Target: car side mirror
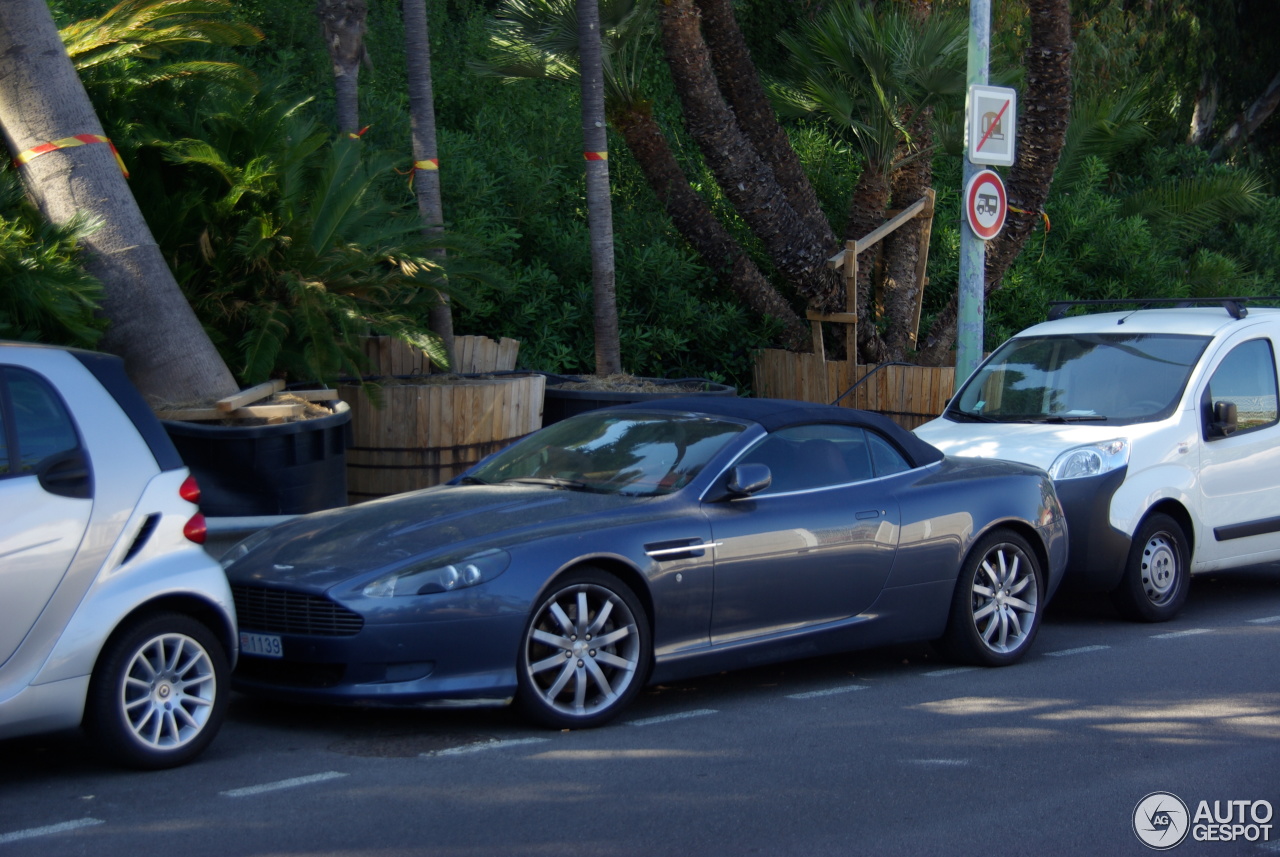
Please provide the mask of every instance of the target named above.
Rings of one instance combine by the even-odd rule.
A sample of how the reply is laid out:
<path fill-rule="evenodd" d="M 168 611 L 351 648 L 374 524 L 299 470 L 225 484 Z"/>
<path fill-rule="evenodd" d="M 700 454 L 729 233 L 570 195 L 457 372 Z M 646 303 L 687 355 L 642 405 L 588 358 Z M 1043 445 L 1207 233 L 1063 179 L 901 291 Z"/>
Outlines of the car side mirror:
<path fill-rule="evenodd" d="M 1213 403 L 1213 410 L 1212 419 L 1209 426 L 1210 434 L 1215 436 L 1226 437 L 1237 431 L 1238 427 L 1238 409 L 1235 403 L 1223 401 Z"/>
<path fill-rule="evenodd" d="M 735 465 L 731 470 L 726 487 L 730 495 L 734 497 L 747 497 L 768 488 L 772 480 L 772 475 L 767 465 L 756 463 Z"/>

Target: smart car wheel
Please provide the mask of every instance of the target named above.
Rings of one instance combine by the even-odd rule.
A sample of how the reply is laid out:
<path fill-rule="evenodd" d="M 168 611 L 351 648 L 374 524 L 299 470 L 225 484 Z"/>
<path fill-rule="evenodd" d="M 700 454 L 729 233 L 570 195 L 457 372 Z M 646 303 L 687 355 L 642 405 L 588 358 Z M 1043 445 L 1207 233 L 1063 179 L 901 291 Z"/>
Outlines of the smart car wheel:
<path fill-rule="evenodd" d="M 540 724 L 555 728 L 583 728 L 601 725 L 616 716 L 639 691 L 647 677 L 652 652 L 646 611 L 632 591 L 618 579 L 601 571 L 577 572 L 556 581 L 535 606 L 523 640 L 518 663 L 519 692 L 516 701 L 525 714 Z"/>
<path fill-rule="evenodd" d="M 1003 666 L 1019 661 L 1030 647 L 1038 630 L 1043 610 L 1042 586 L 1043 577 L 1035 552 L 1023 537 L 1011 531 L 999 531 L 987 535 L 974 547 L 962 569 L 953 598 L 947 631 L 941 643 L 943 651 L 956 660 L 988 666 Z"/>
<path fill-rule="evenodd" d="M 149 770 L 182 765 L 203 751 L 216 735 L 225 714 L 229 689 L 227 660 L 222 647 L 206 626 L 186 615 L 167 613 L 148 618 L 112 637 L 102 652 L 92 678 L 86 707 L 85 728 L 104 754 L 125 765 Z"/>
<path fill-rule="evenodd" d="M 1185 535 L 1180 525 L 1168 515 L 1155 514 L 1146 519 L 1135 535 L 1120 586 L 1112 594 L 1113 603 L 1125 617 L 1136 621 L 1161 622 L 1172 618 L 1184 605 L 1189 589 L 1189 552 Z"/>

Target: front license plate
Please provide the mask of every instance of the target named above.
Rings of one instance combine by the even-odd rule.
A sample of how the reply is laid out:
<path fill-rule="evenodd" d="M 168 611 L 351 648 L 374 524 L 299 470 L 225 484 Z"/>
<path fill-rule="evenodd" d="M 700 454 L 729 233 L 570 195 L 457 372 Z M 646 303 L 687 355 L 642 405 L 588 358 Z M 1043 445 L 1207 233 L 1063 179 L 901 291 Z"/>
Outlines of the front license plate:
<path fill-rule="evenodd" d="M 282 639 L 276 635 L 272 635 L 240 632 L 240 648 L 242 653 L 263 657 L 278 658 L 283 657 Z"/>

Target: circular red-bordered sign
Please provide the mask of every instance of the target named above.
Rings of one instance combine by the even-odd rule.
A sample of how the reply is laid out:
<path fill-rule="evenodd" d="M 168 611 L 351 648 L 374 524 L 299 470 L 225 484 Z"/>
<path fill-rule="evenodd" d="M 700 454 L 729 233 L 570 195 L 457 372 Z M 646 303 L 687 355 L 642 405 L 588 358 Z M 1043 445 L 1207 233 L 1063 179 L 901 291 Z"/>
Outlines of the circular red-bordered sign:
<path fill-rule="evenodd" d="M 966 219 L 975 235 L 984 240 L 989 240 L 995 237 L 1003 227 L 1008 211 L 1007 195 L 1003 183 L 998 174 L 990 170 L 982 170 L 975 174 L 967 184 L 964 197 L 964 209 Z"/>

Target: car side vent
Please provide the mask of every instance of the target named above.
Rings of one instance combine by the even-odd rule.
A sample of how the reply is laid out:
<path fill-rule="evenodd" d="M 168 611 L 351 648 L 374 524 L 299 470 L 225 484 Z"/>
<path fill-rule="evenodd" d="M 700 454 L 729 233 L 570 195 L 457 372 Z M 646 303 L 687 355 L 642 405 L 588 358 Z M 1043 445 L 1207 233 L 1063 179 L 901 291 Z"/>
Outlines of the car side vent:
<path fill-rule="evenodd" d="M 284 590 L 235 584 L 232 588 L 239 626 L 243 629 L 270 633 L 318 636 L 353 636 L 362 629 L 364 621 L 360 615 L 322 597 Z"/>
<path fill-rule="evenodd" d="M 119 564 L 123 565 L 127 563 L 140 552 L 149 540 L 159 522 L 160 514 L 152 514 L 147 516 L 129 548 Z"/>

